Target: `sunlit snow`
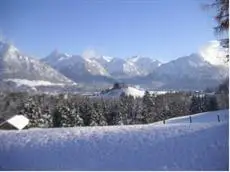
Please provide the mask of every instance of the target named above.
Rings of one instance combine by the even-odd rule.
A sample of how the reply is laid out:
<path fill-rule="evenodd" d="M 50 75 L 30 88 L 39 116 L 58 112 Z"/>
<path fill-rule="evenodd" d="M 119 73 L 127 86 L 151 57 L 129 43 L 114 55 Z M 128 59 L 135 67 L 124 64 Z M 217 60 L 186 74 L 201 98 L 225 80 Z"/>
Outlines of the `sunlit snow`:
<path fill-rule="evenodd" d="M 204 119 L 202 123 L 196 122 L 191 123 L 186 123 L 179 121 L 172 124 L 157 124 L 125 126 L 82 127 L 68 128 L 42 129 L 32 129 L 19 131 L 0 131 L 0 168 L 4 170 L 133 170 L 221 170 L 228 170 L 228 143 L 228 120 L 214 121 L 209 119 L 209 115 L 222 114 L 224 116 L 228 114 L 228 110 L 208 113 L 202 115 Z"/>

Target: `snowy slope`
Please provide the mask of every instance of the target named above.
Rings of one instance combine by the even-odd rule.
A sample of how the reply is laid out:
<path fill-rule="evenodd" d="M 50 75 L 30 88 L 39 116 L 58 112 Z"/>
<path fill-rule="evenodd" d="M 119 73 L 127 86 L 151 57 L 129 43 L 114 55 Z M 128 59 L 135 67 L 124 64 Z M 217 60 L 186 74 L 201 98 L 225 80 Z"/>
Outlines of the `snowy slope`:
<path fill-rule="evenodd" d="M 48 129 L 32 129 L 20 131 L 0 131 L 0 167 L 6 170 L 133 170 L 224 170 L 228 170 L 228 122 L 214 122 L 208 123 L 207 119 L 205 123 L 196 123 L 190 124 L 182 123 L 178 123 L 162 125 L 146 125 L 124 126 L 98 127 L 82 127 L 70 128 Z M 207 112 L 205 116 L 210 115 Z"/>
<path fill-rule="evenodd" d="M 82 56 L 78 55 L 68 55 L 55 51 L 45 58 L 41 60 L 54 68 L 67 77 L 71 79 L 76 82 L 85 83 L 102 82 L 109 82 L 111 78 L 110 75 L 103 66 L 103 65 L 99 63 L 96 59 Z"/>
<path fill-rule="evenodd" d="M 195 89 L 218 86 L 217 85 L 224 80 L 227 76 L 228 78 L 228 65 L 214 65 L 205 60 L 201 55 L 197 54 L 191 54 L 191 55 L 178 58 L 178 59 L 163 64 L 156 69 L 153 73 L 146 77 L 148 78 L 148 79 L 161 82 L 164 84 L 163 88 L 167 88 L 176 89 L 180 88 L 183 89 L 183 88 L 190 89 Z"/>
<path fill-rule="evenodd" d="M 84 57 L 79 55 L 70 55 L 63 53 L 61 53 L 56 50 L 45 58 L 41 60 L 52 66 L 60 71 L 64 72 L 65 68 L 69 68 L 73 70 L 73 74 L 76 71 L 80 73 L 84 73 L 84 71 L 89 73 L 93 75 L 98 75 L 107 76 L 109 75 L 102 65 L 99 63 L 93 58 Z"/>
<path fill-rule="evenodd" d="M 190 123 L 190 116 L 192 121 L 192 123 L 214 123 L 218 122 L 218 119 L 221 122 L 225 122 L 229 121 L 229 110 L 218 110 L 220 111 L 206 112 L 200 113 L 193 115 L 188 115 L 180 117 L 176 117 L 169 119 L 165 121 L 166 124 L 185 123 Z M 163 122 L 164 121 L 160 121 L 155 123 L 153 124 L 162 124 Z"/>
<path fill-rule="evenodd" d="M 14 46 L 10 44 L 3 42 L 0 41 L 0 78 L 3 79 L 21 79 L 32 80 L 36 80 L 40 81 L 41 80 L 56 83 L 71 84 L 75 83 L 74 82 L 64 76 L 46 64 L 36 59 L 26 55 L 21 52 Z"/>
<path fill-rule="evenodd" d="M 134 57 L 125 58 L 127 59 L 114 58 L 106 63 L 107 62 L 104 62 L 104 66 L 111 75 L 120 78 L 132 77 L 137 76 L 144 76 L 150 73 L 161 64 L 159 61 L 151 59 L 152 58 L 137 56 L 132 56 Z"/>
<path fill-rule="evenodd" d="M 133 64 L 137 67 L 140 74 L 140 75 L 144 76 L 152 72 L 162 64 L 160 61 L 151 59 L 152 58 L 146 57 L 138 56 L 134 56 L 129 58 L 125 61 L 129 61 L 128 62 Z"/>
<path fill-rule="evenodd" d="M 195 123 L 216 122 L 218 121 L 218 117 L 219 115 L 219 120 L 222 121 L 228 121 L 229 119 L 229 111 L 223 110 L 218 110 L 220 111 L 208 112 L 200 113 L 195 115 L 191 115 L 192 123 Z M 183 117 L 179 117 L 170 119 L 166 121 L 167 124 L 176 123 L 190 123 L 190 121 L 189 116 L 185 116 Z"/>
<path fill-rule="evenodd" d="M 130 87 L 125 88 L 127 87 L 123 88 L 117 89 L 111 89 L 107 92 L 106 93 L 102 93 L 99 95 L 100 97 L 109 98 L 119 98 L 122 93 L 125 93 L 125 95 L 130 95 L 134 97 L 143 97 L 145 92 L 145 91 L 137 89 L 138 88 Z"/>

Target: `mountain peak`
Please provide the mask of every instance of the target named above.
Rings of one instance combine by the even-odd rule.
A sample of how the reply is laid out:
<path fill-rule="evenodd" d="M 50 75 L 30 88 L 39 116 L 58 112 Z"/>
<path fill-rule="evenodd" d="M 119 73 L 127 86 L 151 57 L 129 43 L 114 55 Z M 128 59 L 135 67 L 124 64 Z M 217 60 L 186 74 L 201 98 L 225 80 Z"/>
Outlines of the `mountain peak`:
<path fill-rule="evenodd" d="M 9 52 L 10 53 L 14 53 L 19 51 L 14 45 L 6 42 L 0 41 L 0 53 L 4 53 Z"/>
<path fill-rule="evenodd" d="M 72 56 L 66 53 L 62 53 L 60 52 L 56 49 L 50 53 L 45 59 L 46 59 L 50 62 L 54 62 L 64 60 L 69 58 L 72 57 Z"/>
<path fill-rule="evenodd" d="M 127 60 L 129 61 L 136 62 L 141 58 L 143 57 L 141 56 L 136 55 L 136 56 L 129 57 Z"/>

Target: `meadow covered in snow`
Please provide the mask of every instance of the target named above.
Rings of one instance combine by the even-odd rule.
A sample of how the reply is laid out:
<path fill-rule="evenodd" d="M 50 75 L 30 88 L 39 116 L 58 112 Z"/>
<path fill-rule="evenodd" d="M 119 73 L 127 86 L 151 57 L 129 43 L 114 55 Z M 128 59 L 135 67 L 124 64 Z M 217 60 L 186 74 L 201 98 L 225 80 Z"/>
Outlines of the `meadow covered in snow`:
<path fill-rule="evenodd" d="M 188 118 L 181 117 L 169 120 L 166 124 L 156 123 L 145 125 L 113 126 L 60 128 L 46 129 L 31 129 L 19 131 L 0 131 L 0 167 L 5 170 L 228 170 L 229 165 L 228 136 L 228 110 L 221 110 L 223 111 L 208 112 L 191 116 L 194 123 L 188 123 Z M 220 122 L 216 119 L 217 113 L 220 117 Z"/>

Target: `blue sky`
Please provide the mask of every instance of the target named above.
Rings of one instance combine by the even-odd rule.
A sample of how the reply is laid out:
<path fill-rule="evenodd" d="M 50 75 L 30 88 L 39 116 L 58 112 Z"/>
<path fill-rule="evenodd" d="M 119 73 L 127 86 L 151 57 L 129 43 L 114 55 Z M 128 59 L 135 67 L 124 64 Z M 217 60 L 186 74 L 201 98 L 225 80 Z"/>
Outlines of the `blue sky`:
<path fill-rule="evenodd" d="M 211 0 L 131 0 L 107 0 L 103 1 L 63 0 L 0 0 L 0 32 L 15 44 L 19 49 L 28 54 L 39 57 L 43 57 L 47 55 L 55 49 L 64 52 L 72 54 L 82 54 L 82 52 L 89 49 L 93 49 L 99 54 L 118 57 L 121 58 L 136 55 L 148 56 L 157 59 L 165 61 L 196 52 L 200 47 L 209 41 L 216 39 L 212 29 L 216 24 L 212 18 L 213 14 L 209 11 L 202 10 L 201 5 L 206 3 L 210 3 Z"/>

